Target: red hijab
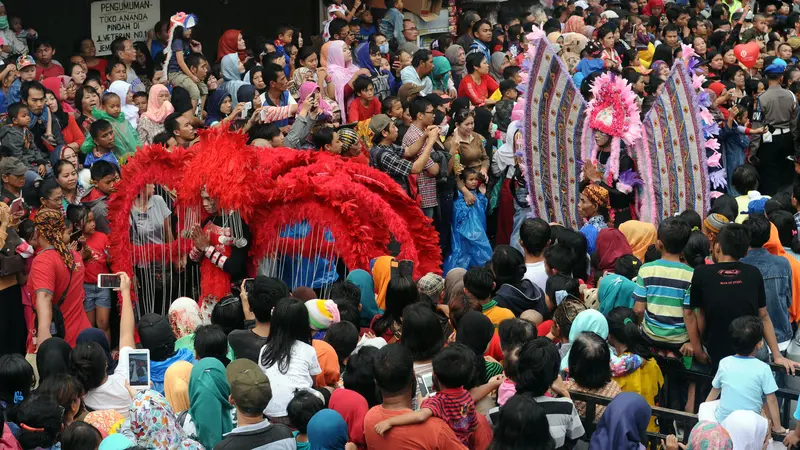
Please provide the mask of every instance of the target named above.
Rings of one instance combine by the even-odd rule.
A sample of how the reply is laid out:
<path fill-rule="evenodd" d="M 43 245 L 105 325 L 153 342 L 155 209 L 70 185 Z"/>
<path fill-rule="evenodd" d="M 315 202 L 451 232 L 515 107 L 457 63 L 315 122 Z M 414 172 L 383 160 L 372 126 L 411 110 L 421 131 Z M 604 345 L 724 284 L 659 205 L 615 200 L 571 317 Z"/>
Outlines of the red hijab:
<path fill-rule="evenodd" d="M 364 432 L 364 418 L 369 409 L 368 403 L 361 394 L 355 391 L 341 388 L 334 390 L 329 401 L 329 408 L 339 413 L 345 419 L 349 432 L 349 439 L 360 448 L 366 448 Z"/>
<path fill-rule="evenodd" d="M 607 271 L 613 271 L 616 262 L 619 257 L 633 254 L 632 250 L 624 234 L 617 229 L 611 228 L 607 228 L 600 231 L 597 237 L 595 249 L 597 265 L 597 271 L 600 273 Z"/>
<path fill-rule="evenodd" d="M 662 13 L 664 12 L 664 4 L 663 0 L 649 0 L 642 10 L 643 15 L 652 16 L 652 8 L 660 8 Z"/>
<path fill-rule="evenodd" d="M 244 50 L 238 50 L 238 37 L 241 33 L 241 30 L 231 29 L 224 32 L 218 42 L 217 61 L 218 62 L 226 55 L 232 53 L 237 53 L 241 62 L 244 62 L 246 55 Z"/>

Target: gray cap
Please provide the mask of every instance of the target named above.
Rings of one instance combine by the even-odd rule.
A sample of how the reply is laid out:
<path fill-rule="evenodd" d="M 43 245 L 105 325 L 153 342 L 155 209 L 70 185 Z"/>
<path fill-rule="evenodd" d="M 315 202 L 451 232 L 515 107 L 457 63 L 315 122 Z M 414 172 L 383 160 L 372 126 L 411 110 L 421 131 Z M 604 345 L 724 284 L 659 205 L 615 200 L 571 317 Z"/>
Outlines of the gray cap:
<path fill-rule="evenodd" d="M 25 174 L 29 169 L 23 162 L 18 159 L 14 157 L 4 157 L 0 162 L 0 175 L 10 175 L 8 174 L 19 176 L 25 175 Z"/>
<path fill-rule="evenodd" d="M 378 114 L 373 116 L 370 122 L 369 127 L 370 129 L 376 137 L 380 135 L 391 123 L 391 118 L 384 114 Z M 380 138 L 374 141 L 379 142 Z"/>

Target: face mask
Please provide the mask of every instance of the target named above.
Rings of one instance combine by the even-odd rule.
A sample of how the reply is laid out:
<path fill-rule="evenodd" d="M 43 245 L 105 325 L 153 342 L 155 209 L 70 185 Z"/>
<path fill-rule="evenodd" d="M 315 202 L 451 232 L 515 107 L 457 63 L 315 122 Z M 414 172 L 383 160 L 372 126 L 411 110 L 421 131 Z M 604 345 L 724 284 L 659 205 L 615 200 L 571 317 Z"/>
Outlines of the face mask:
<path fill-rule="evenodd" d="M 381 54 L 388 54 L 389 52 L 389 45 L 388 43 L 384 43 L 379 46 L 379 50 Z"/>
<path fill-rule="evenodd" d="M 8 16 L 0 16 L 0 29 L 6 29 L 9 27 L 8 20 Z"/>

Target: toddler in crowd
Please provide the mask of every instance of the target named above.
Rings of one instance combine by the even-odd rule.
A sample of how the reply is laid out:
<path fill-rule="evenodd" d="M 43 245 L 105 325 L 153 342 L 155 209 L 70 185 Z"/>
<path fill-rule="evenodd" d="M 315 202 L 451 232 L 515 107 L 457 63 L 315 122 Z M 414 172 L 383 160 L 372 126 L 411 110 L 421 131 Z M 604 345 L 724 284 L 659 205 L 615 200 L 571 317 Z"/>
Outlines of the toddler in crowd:
<path fill-rule="evenodd" d="M 296 445 L 297 450 L 308 450 L 311 448 L 308 440 L 307 431 L 307 427 L 310 420 L 316 413 L 325 408 L 324 402 L 316 395 L 306 390 L 298 390 L 287 406 L 287 412 L 289 421 L 294 429 L 293 433 L 295 437 Z"/>
<path fill-rule="evenodd" d="M 102 97 L 101 108 L 92 108 L 92 115 L 95 119 L 99 120 L 103 119 L 110 123 L 114 131 L 114 142 L 116 150 L 115 156 L 119 158 L 129 153 L 133 153 L 140 144 L 136 130 L 122 112 L 122 101 L 119 95 L 112 92 L 106 92 Z M 87 153 L 95 148 L 95 142 L 90 134 L 81 146 L 81 152 Z"/>
<path fill-rule="evenodd" d="M 763 344 L 763 325 L 760 318 L 753 316 L 742 316 L 732 321 L 729 328 L 731 341 L 736 354 L 722 359 L 712 383 L 712 389 L 707 398 L 705 403 L 701 404 L 698 414 L 698 419 L 721 423 L 735 410 L 747 410 L 761 414 L 763 409 L 767 410 L 767 416 L 773 421 L 772 431 L 783 435 L 785 430 L 781 425 L 778 405 L 775 392 L 779 389 L 769 366 L 754 356 Z M 763 396 L 766 396 L 766 405 L 764 405 Z"/>
<path fill-rule="evenodd" d="M 444 268 L 445 273 L 456 267 L 466 268 L 482 266 L 492 258 L 492 248 L 486 233 L 486 210 L 488 206 L 488 200 L 478 189 L 480 182 L 480 174 L 472 168 L 464 168 L 459 176 L 467 189 L 475 196 L 476 200 L 471 206 L 467 204 L 463 194 L 459 191 L 453 205 L 452 240 L 452 252 L 445 261 Z"/>
<path fill-rule="evenodd" d="M 29 108 L 23 104 L 18 102 L 10 105 L 8 109 L 8 125 L 4 126 L 0 129 L 0 144 L 10 150 L 10 156 L 15 157 L 30 167 L 36 166 L 41 158 L 38 150 L 34 143 L 34 136 L 29 129 L 31 119 Z"/>
<path fill-rule="evenodd" d="M 110 225 L 107 217 L 108 211 L 107 200 L 110 195 L 116 191 L 116 184 L 119 180 L 120 171 L 118 167 L 107 161 L 97 161 L 90 169 L 92 185 L 81 200 L 82 204 L 89 208 L 94 216 L 96 226 L 96 230 L 105 234 L 110 234 Z"/>
<path fill-rule="evenodd" d="M 471 437 L 478 425 L 478 421 L 475 410 L 475 403 L 470 394 L 464 387 L 473 375 L 474 368 L 473 361 L 465 357 L 464 353 L 452 347 L 460 344 L 452 344 L 439 352 L 432 360 L 433 368 L 434 383 L 438 384 L 439 389 L 434 396 L 426 398 L 418 411 L 411 412 L 379 422 L 375 427 L 375 432 L 382 436 L 393 427 L 412 424 L 422 423 L 433 417 L 437 417 L 445 421 L 464 445 L 469 446 Z"/>

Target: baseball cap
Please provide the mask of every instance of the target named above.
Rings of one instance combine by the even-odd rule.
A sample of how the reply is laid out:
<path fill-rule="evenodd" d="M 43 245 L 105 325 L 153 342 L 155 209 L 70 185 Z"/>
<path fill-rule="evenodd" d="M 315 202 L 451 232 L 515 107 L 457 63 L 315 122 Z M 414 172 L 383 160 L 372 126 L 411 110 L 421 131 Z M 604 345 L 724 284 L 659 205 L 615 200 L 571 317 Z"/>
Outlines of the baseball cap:
<path fill-rule="evenodd" d="M 617 19 L 620 17 L 619 16 L 615 11 L 611 10 L 607 10 L 602 13 L 601 12 L 601 17 L 608 19 Z"/>
<path fill-rule="evenodd" d="M 230 394 L 239 410 L 249 414 L 259 414 L 266 408 L 272 398 L 272 392 L 269 379 L 253 361 L 242 358 L 233 361 L 226 367 L 226 377 L 230 386 Z"/>
<path fill-rule="evenodd" d="M 29 170 L 27 166 L 21 161 L 17 158 L 13 157 L 4 157 L 0 162 L 0 175 L 13 175 L 20 176 L 24 175 Z"/>
<path fill-rule="evenodd" d="M 411 101 L 413 97 L 416 97 L 424 88 L 424 86 L 418 85 L 411 83 L 405 83 L 399 88 L 398 93 L 398 97 L 401 101 L 407 103 Z"/>
<path fill-rule="evenodd" d="M 376 136 L 380 135 L 391 123 L 391 118 L 384 114 L 379 114 L 372 117 L 369 126 L 371 132 Z M 379 141 L 374 142 L 380 142 Z"/>
<path fill-rule="evenodd" d="M 16 63 L 17 67 L 17 70 L 20 71 L 30 66 L 35 66 L 35 62 L 33 58 L 29 55 L 24 55 L 26 56 L 21 56 L 17 59 Z"/>
<path fill-rule="evenodd" d="M 448 104 L 453 100 L 449 97 L 445 98 L 437 94 L 428 94 L 428 95 L 424 97 L 426 99 L 431 102 L 434 107 L 435 107 L 443 105 Z"/>

